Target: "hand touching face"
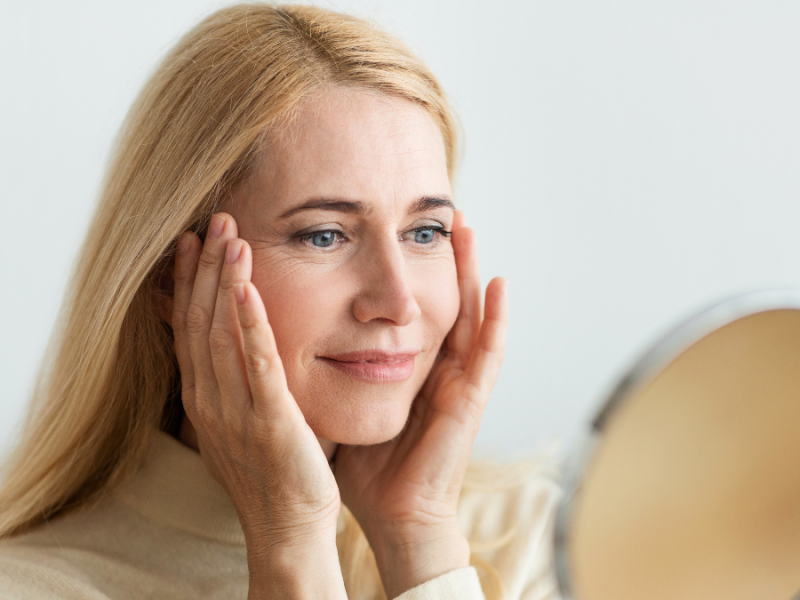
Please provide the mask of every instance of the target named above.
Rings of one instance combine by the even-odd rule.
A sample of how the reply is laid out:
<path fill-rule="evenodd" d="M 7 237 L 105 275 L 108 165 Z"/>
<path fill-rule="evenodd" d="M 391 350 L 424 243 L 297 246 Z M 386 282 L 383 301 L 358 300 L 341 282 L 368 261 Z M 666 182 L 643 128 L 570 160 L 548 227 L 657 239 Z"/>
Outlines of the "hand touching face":
<path fill-rule="evenodd" d="M 252 246 L 253 266 L 252 279 L 264 302 L 291 391 L 313 432 L 324 441 L 352 444 L 375 444 L 392 438 L 403 428 L 413 401 L 424 382 L 458 313 L 459 295 L 453 250 L 448 235 L 454 221 L 444 145 L 438 128 L 425 110 L 406 100 L 358 90 L 333 87 L 306 101 L 293 121 L 269 133 L 253 176 L 221 207 L 236 219 L 240 236 Z"/>
<path fill-rule="evenodd" d="M 463 215 L 453 211 L 441 137 L 429 116 L 413 103 L 351 90 L 332 90 L 305 103 L 296 121 L 269 133 L 256 171 L 228 200 L 211 222 L 204 245 L 193 232 L 183 233 L 176 253 L 173 323 L 186 415 L 180 438 L 199 450 L 211 473 L 226 487 L 239 513 L 247 543 L 252 584 L 270 590 L 275 566 L 286 565 L 323 586 L 307 595 L 345 597 L 335 541 L 340 502 L 349 506 L 373 548 L 384 588 L 392 598 L 430 579 L 469 565 L 469 545 L 458 526 L 457 507 L 470 450 L 503 357 L 507 315 L 507 285 L 498 277 L 488 283 L 483 310 L 474 233 L 463 225 Z M 329 462 L 337 443 L 343 443 L 332 468 Z"/>

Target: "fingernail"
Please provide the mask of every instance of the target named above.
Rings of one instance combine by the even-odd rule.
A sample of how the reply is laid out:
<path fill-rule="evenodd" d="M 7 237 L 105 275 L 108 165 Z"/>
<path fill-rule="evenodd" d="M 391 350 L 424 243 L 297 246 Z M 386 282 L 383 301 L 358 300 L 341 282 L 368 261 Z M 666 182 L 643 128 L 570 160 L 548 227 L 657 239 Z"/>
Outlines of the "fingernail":
<path fill-rule="evenodd" d="M 237 262 L 241 253 L 242 247 L 242 243 L 238 241 L 230 241 L 227 245 L 226 251 L 225 262 L 229 265 L 233 264 Z"/>
<path fill-rule="evenodd" d="M 187 232 L 185 232 L 179 236 L 177 245 L 176 254 L 181 257 L 186 255 L 189 252 L 191 244 L 190 243 L 190 234 Z"/>
<path fill-rule="evenodd" d="M 246 292 L 244 284 L 239 283 L 234 285 L 233 288 L 234 293 L 237 303 L 240 305 L 244 304 L 246 297 Z"/>
<path fill-rule="evenodd" d="M 208 230 L 208 237 L 211 239 L 216 239 L 220 237 L 223 231 L 225 223 L 225 219 L 219 215 L 214 215 L 211 220 Z"/>

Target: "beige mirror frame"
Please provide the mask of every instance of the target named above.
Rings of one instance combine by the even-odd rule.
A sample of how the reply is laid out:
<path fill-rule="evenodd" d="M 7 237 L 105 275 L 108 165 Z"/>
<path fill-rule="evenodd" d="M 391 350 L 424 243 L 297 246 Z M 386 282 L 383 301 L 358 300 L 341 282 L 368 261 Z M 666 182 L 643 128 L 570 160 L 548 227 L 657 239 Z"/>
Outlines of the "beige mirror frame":
<path fill-rule="evenodd" d="M 643 396 L 649 385 L 682 355 L 716 332 L 748 317 L 775 311 L 796 311 L 797 321 L 800 325 L 800 290 L 775 290 L 752 293 L 736 297 L 713 306 L 688 319 L 657 342 L 630 368 L 600 407 L 590 425 L 589 430 L 568 461 L 562 484 L 565 492 L 557 511 L 554 541 L 554 556 L 559 589 L 564 600 L 594 600 L 594 598 L 582 598 L 576 590 L 573 559 L 570 554 L 570 545 L 582 488 L 598 456 L 598 450 L 615 418 L 631 399 Z M 659 597 L 659 590 L 652 589 L 649 597 Z M 774 600 L 789 600 L 790 593 Z M 639 581 L 638 587 L 640 595 L 643 587 Z M 800 423 L 798 423 L 798 436 L 800 436 Z M 752 597 L 743 593 L 741 597 Z M 773 600 L 771 596 L 762 600 Z"/>

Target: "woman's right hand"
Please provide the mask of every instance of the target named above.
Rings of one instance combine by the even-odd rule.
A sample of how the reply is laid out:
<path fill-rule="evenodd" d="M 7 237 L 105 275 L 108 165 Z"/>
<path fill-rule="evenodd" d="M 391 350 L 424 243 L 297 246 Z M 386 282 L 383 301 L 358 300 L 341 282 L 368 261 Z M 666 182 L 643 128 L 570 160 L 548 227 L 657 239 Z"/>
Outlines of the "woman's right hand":
<path fill-rule="evenodd" d="M 204 245 L 194 233 L 186 232 L 180 237 L 175 262 L 175 286 L 172 324 L 182 383 L 182 400 L 187 415 L 197 434 L 199 450 L 208 471 L 226 488 L 238 512 L 246 539 L 250 576 L 250 598 L 273 596 L 292 598 L 346 598 L 335 544 L 336 524 L 340 506 L 339 491 L 325 455 L 287 387 L 285 376 L 263 302 L 251 280 L 252 254 L 249 245 L 238 237 L 237 224 L 229 214 L 219 213 L 212 217 Z"/>

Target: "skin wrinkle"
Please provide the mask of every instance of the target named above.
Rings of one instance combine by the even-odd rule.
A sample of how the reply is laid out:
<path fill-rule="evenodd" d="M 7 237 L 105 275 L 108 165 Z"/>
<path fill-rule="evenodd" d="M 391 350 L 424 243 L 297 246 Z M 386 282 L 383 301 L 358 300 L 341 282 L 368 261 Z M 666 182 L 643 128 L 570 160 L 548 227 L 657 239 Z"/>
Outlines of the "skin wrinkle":
<path fill-rule="evenodd" d="M 430 246 L 397 237 L 419 226 L 452 228 L 453 212 L 443 139 L 437 125 L 423 109 L 411 101 L 353 89 L 327 88 L 321 102 L 319 95 L 305 101 L 290 125 L 268 131 L 259 150 L 259 166 L 219 209 L 230 212 L 239 225 L 239 236 L 252 245 L 253 282 L 264 301 L 291 391 L 307 421 L 326 448 L 330 443 L 373 444 L 392 439 L 406 424 L 412 404 L 458 314 L 459 298 L 454 256 L 450 240 L 437 233 Z M 370 385 L 341 374 L 318 357 L 369 348 L 421 350 L 409 381 Z M 295 210 L 313 199 L 358 199 L 366 210 L 359 214 L 321 209 Z M 342 230 L 346 241 L 336 241 L 332 250 L 320 250 L 296 237 L 300 231 Z"/>
<path fill-rule="evenodd" d="M 369 204 L 358 200 L 349 200 L 345 198 L 312 198 L 280 215 L 279 219 L 286 219 L 301 211 L 310 210 L 319 210 L 341 212 L 346 214 L 363 215 L 368 216 L 372 209 Z M 444 206 L 454 209 L 454 205 L 449 198 L 428 196 L 420 199 L 411 204 L 407 212 L 409 215 Z"/>

